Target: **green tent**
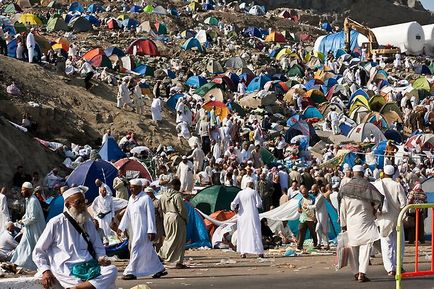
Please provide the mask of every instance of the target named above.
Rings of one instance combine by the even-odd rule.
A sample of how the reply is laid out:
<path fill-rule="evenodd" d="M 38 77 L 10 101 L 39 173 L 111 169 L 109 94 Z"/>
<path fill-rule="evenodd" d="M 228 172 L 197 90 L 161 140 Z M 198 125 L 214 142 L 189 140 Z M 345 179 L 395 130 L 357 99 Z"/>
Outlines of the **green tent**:
<path fill-rule="evenodd" d="M 297 76 L 300 77 L 304 77 L 305 73 L 304 74 L 304 70 L 300 65 L 296 64 L 289 69 L 288 73 L 287 73 L 289 77 L 293 77 Z"/>
<path fill-rule="evenodd" d="M 168 34 L 168 32 L 166 24 L 159 22 L 158 21 L 155 25 L 156 33 L 160 35 L 164 34 Z"/>
<path fill-rule="evenodd" d="M 152 13 L 154 10 L 153 6 L 148 4 L 146 7 L 145 5 L 144 12 L 148 13 Z"/>
<path fill-rule="evenodd" d="M 260 150 L 260 154 L 261 158 L 264 163 L 264 164 L 269 165 L 276 162 L 276 158 L 274 156 L 271 152 L 264 148 L 261 148 Z"/>
<path fill-rule="evenodd" d="M 17 33 L 27 32 L 27 28 L 26 27 L 23 23 L 17 22 L 15 22 L 14 25 L 14 27 Z"/>
<path fill-rule="evenodd" d="M 218 26 L 219 22 L 219 20 L 215 17 L 211 17 L 213 16 L 206 18 L 204 22 L 206 24 L 214 26 Z"/>
<path fill-rule="evenodd" d="M 430 90 L 430 85 L 426 77 L 422 76 L 423 77 L 420 77 L 413 82 L 412 86 L 414 89 L 421 90 L 419 89 L 425 90 L 429 92 Z"/>
<path fill-rule="evenodd" d="M 14 3 L 11 3 L 7 5 L 4 10 L 4 13 L 11 14 L 18 13 L 22 12 L 22 10 L 19 5 Z"/>
<path fill-rule="evenodd" d="M 233 186 L 229 187 L 219 185 L 215 185 L 206 188 L 198 192 L 190 201 L 193 206 L 208 215 L 214 212 L 221 210 L 230 210 L 230 205 L 233 200 L 237 194 L 241 189 Z"/>
<path fill-rule="evenodd" d="M 48 32 L 57 31 L 67 31 L 69 30 L 68 26 L 65 21 L 61 18 L 55 18 L 51 17 L 48 22 L 46 28 Z"/>
<path fill-rule="evenodd" d="M 220 87 L 219 86 L 217 83 L 211 82 L 203 85 L 195 90 L 195 94 L 199 95 L 203 97 L 208 91 L 216 87 Z"/>

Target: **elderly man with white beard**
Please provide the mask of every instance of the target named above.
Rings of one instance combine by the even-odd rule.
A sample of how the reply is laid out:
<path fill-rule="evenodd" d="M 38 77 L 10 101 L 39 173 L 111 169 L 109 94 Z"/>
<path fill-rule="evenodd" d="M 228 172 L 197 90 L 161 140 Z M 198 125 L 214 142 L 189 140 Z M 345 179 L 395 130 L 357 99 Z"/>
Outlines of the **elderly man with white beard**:
<path fill-rule="evenodd" d="M 120 223 L 118 230 L 122 232 L 128 231 L 129 241 L 131 245 L 130 252 L 130 260 L 128 265 L 124 270 L 122 279 L 127 280 L 135 280 L 139 277 L 152 275 L 153 278 L 159 278 L 168 274 L 156 253 L 152 243 L 156 237 L 157 229 L 155 219 L 155 210 L 152 199 L 143 190 L 143 183 L 138 179 L 132 179 L 130 183 L 131 194 L 126 211 Z"/>
<path fill-rule="evenodd" d="M 96 197 L 91 205 L 95 218 L 98 222 L 100 228 L 104 231 L 104 235 L 108 237 L 114 233 L 111 229 L 110 225 L 113 219 L 115 212 L 113 200 L 113 197 L 107 194 L 107 189 L 102 185 L 99 190 L 99 196 Z"/>
<path fill-rule="evenodd" d="M 38 241 L 33 252 L 33 260 L 38 268 L 37 276 L 42 275 L 42 284 L 45 289 L 51 288 L 58 281 L 63 288 L 80 289 L 114 289 L 117 275 L 117 269 L 106 257 L 105 249 L 88 212 L 85 202 L 85 192 L 88 189 L 84 187 L 74 187 L 64 192 L 63 196 L 65 201 L 64 213 L 52 218 L 48 223 L 44 231 Z"/>

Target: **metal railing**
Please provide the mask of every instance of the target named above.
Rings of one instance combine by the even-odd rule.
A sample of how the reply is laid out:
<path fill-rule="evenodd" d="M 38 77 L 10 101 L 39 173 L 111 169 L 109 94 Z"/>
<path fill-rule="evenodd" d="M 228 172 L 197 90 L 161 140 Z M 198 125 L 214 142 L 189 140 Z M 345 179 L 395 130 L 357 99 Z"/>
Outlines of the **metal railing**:
<path fill-rule="evenodd" d="M 431 220 L 431 263 L 430 261 L 431 266 L 430 270 L 419 271 L 419 243 L 418 245 L 419 237 L 419 222 L 424 222 L 423 217 L 420 221 L 419 211 L 422 209 L 432 209 L 432 216 L 434 216 L 434 203 L 426 203 L 424 204 L 410 204 L 403 208 L 398 216 L 398 220 L 396 229 L 397 233 L 397 244 L 396 263 L 397 261 L 395 278 L 396 282 L 396 289 L 401 289 L 401 282 L 402 278 L 425 276 L 434 275 L 434 240 L 433 236 L 434 230 L 434 220 Z M 414 271 L 402 272 L 402 259 L 403 250 L 401 250 L 403 240 L 402 236 L 403 232 L 403 220 L 407 212 L 411 208 L 415 208 L 415 252 L 414 267 Z"/>

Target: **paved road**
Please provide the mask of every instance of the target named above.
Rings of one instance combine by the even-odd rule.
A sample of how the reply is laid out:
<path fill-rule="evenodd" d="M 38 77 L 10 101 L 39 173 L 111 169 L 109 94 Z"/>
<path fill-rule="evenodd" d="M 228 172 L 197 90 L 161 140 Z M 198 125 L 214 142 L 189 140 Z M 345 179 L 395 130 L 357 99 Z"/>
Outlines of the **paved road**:
<path fill-rule="evenodd" d="M 128 289 L 138 284 L 146 284 L 152 289 L 158 288 L 171 289 L 179 288 L 194 289 L 212 288 L 217 289 L 230 289 L 234 288 L 251 289 L 272 289 L 276 288 L 319 289 L 357 288 L 376 289 L 395 289 L 395 280 L 387 276 L 381 263 L 381 258 L 372 259 L 373 265 L 369 267 L 368 275 L 372 281 L 367 283 L 360 283 L 353 281 L 352 276 L 348 269 L 337 271 L 332 267 L 336 256 L 281 257 L 272 255 L 263 260 L 254 258 L 240 259 L 234 253 L 230 253 L 213 250 L 211 251 L 195 251 L 186 253 L 190 259 L 191 269 L 181 270 L 169 270 L 169 275 L 158 280 L 147 278 L 134 281 L 125 281 L 118 279 L 117 284 L 118 288 Z M 433 278 L 422 278 L 403 281 L 403 289 L 434 289 L 434 275 Z M 422 269 L 427 268 L 427 260 L 423 260 Z M 237 263 L 224 264 L 228 259 Z M 405 267 L 411 267 L 409 258 Z"/>

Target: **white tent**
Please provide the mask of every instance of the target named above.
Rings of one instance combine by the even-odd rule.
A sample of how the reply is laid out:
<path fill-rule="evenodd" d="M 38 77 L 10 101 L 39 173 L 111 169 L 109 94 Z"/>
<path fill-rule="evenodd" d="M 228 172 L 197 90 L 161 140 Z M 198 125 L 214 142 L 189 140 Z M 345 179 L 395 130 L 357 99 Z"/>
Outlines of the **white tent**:
<path fill-rule="evenodd" d="M 387 139 L 378 127 L 371 123 L 362 123 L 357 126 L 350 131 L 347 137 L 352 141 L 357 142 L 362 142 L 367 138 L 369 138 L 371 134 L 375 137 L 375 143 L 377 144 L 382 141 Z"/>

